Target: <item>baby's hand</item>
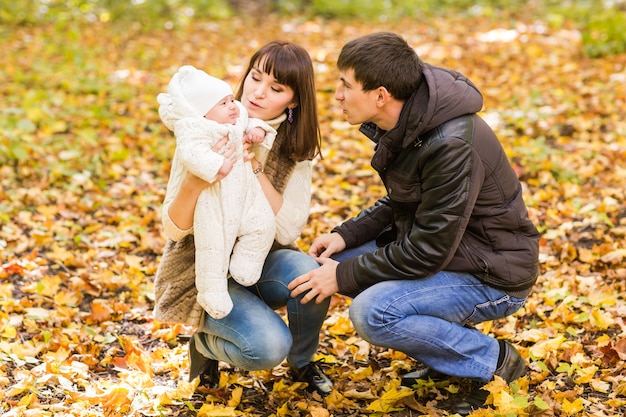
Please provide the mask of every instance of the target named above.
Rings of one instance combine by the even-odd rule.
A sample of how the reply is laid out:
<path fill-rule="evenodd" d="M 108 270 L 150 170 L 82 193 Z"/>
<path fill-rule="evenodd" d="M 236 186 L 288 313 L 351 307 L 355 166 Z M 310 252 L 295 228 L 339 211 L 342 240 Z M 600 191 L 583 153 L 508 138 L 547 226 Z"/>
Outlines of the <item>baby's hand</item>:
<path fill-rule="evenodd" d="M 265 138 L 265 136 L 266 132 L 260 127 L 256 127 L 252 129 L 245 133 L 244 138 L 244 143 L 262 143 Z"/>

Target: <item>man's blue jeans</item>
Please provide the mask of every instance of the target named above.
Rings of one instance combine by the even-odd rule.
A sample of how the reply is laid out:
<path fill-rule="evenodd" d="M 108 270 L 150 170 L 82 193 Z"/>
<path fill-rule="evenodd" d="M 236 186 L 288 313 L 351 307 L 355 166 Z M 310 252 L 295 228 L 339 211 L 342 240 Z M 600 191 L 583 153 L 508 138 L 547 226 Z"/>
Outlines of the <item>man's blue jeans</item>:
<path fill-rule="evenodd" d="M 293 299 L 287 286 L 294 278 L 320 266 L 313 258 L 302 252 L 284 249 L 271 252 L 266 259 L 260 280 L 252 287 L 244 287 L 229 279 L 229 292 L 234 304 L 233 310 L 226 317 L 217 320 L 205 313 L 204 325 L 194 336 L 198 352 L 207 358 L 220 360 L 245 370 L 264 370 L 274 368 L 286 358 L 289 365 L 294 368 L 303 367 L 311 361 L 318 349 L 320 330 L 328 310 L 330 298 L 319 304 L 312 302 L 305 304 L 299 303 L 303 295 Z M 273 311 L 286 306 L 288 327 L 278 313 Z"/>
<path fill-rule="evenodd" d="M 525 299 L 514 298 L 501 291 L 482 283 L 471 274 L 443 271 L 427 277 L 411 280 L 394 280 L 377 283 L 355 296 L 350 308 L 350 318 L 360 337 L 373 344 L 401 351 L 418 360 L 430 368 L 451 376 L 471 378 L 485 382 L 491 381 L 496 368 L 499 352 L 499 344 L 495 338 L 488 336 L 473 328 L 471 324 L 502 318 L 514 313 L 523 306 Z M 362 246 L 342 252 L 332 257 L 338 261 L 377 249 L 373 241 Z"/>

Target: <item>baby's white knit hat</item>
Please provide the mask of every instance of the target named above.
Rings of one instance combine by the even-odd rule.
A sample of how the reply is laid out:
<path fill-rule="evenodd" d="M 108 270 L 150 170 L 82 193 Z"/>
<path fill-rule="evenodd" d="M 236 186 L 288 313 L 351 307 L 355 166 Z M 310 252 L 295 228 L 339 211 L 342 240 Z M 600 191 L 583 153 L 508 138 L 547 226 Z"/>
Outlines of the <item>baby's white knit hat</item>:
<path fill-rule="evenodd" d="M 178 71 L 179 78 L 182 93 L 189 103 L 200 116 L 203 116 L 225 97 L 233 94 L 232 88 L 224 81 L 215 77 L 211 76 L 205 72 L 190 65 L 184 65 Z"/>

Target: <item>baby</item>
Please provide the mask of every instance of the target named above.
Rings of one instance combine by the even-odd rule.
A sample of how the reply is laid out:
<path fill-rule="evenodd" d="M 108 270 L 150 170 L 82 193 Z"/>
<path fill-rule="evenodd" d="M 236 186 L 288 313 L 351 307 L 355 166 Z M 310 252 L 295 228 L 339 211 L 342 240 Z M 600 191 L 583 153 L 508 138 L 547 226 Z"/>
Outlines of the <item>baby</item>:
<path fill-rule="evenodd" d="M 227 83 L 187 64 L 181 67 L 171 80 L 166 93 L 161 93 L 157 97 L 160 118 L 176 137 L 176 149 L 172 163 L 166 198 L 177 193 L 183 179 L 188 172 L 212 184 L 200 194 L 195 208 L 193 229 L 195 249 L 195 281 L 198 292 L 197 301 L 209 315 L 217 319 L 225 317 L 232 310 L 233 304 L 228 292 L 228 271 L 240 285 L 249 286 L 258 281 L 266 257 L 272 245 L 275 235 L 275 217 L 249 162 L 243 159 L 245 133 L 246 140 L 270 148 L 276 136 L 276 131 L 263 121 L 249 117 L 245 108 L 234 98 L 232 89 Z M 227 158 L 211 149 L 223 136 L 228 136 L 228 143 L 221 149 L 236 148 L 234 157 Z"/>

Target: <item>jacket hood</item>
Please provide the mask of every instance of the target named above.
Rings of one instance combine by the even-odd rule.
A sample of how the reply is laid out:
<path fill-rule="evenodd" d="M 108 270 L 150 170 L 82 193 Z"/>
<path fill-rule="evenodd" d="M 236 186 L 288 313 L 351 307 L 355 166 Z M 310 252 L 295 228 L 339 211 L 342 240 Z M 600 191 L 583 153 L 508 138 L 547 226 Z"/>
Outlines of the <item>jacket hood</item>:
<path fill-rule="evenodd" d="M 371 123 L 362 126 L 361 131 L 378 143 L 375 154 L 372 160 L 372 166 L 379 171 L 383 170 L 395 157 L 402 149 L 416 142 L 422 134 L 448 121 L 460 116 L 479 112 L 483 105 L 482 95 L 474 84 L 461 73 L 424 63 L 424 81 L 417 90 L 405 103 L 401 112 L 398 122 L 394 128 L 386 132 L 377 141 L 372 129 L 379 130 Z"/>

